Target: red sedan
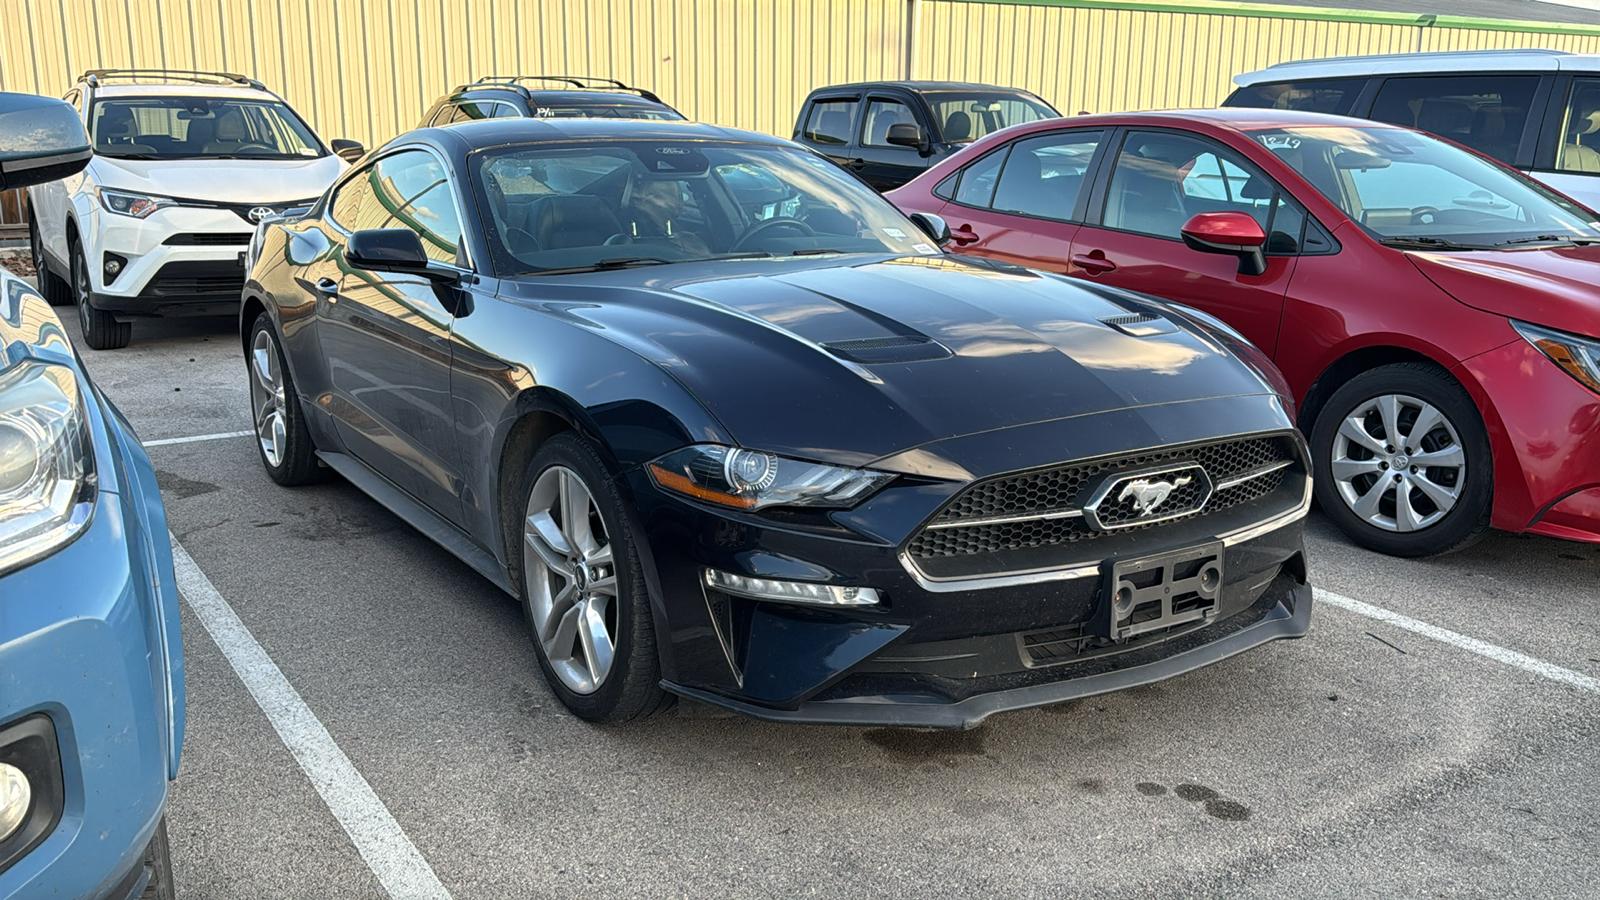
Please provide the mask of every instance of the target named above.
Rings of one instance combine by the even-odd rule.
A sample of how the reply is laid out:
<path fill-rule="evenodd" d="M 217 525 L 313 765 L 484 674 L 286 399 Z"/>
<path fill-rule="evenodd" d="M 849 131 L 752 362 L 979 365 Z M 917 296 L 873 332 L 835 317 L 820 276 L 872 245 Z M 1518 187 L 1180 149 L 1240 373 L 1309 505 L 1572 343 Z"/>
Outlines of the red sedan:
<path fill-rule="evenodd" d="M 1290 384 L 1312 447 L 1319 504 L 1347 534 L 1367 547 L 1407 557 L 1464 548 L 1492 527 L 1600 543 L 1600 216 L 1488 158 L 1430 136 L 1376 122 L 1278 110 L 1225 109 L 1093 116 L 1040 121 L 990 134 L 888 196 L 905 211 L 937 214 L 949 222 L 955 252 L 994 258 L 1162 297 L 1198 308 L 1230 325 L 1275 360 Z"/>

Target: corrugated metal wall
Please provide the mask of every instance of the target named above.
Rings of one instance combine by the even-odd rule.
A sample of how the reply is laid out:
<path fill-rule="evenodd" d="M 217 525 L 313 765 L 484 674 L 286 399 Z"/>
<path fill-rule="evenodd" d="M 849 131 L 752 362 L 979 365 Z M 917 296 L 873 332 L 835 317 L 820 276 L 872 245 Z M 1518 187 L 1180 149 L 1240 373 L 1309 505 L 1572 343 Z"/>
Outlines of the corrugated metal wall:
<path fill-rule="evenodd" d="M 1600 36 L 1412 26 L 1372 21 L 1333 21 L 1311 9 L 1298 18 L 1131 9 L 935 0 L 903 0 L 0 0 L 0 19 L 10 26 L 0 53 L 0 89 L 62 95 L 79 72 L 95 66 L 221 69 L 258 77 L 286 97 L 327 137 L 350 137 L 372 145 L 413 125 L 433 101 L 453 85 L 490 73 L 568 72 L 609 76 L 652 88 L 693 118 L 787 135 L 800 100 L 813 86 L 852 80 L 906 77 L 907 25 L 915 20 L 912 76 L 995 82 L 1031 88 L 1067 112 L 1214 105 L 1226 94 L 1233 74 L 1285 60 L 1329 55 L 1522 46 L 1600 52 Z"/>

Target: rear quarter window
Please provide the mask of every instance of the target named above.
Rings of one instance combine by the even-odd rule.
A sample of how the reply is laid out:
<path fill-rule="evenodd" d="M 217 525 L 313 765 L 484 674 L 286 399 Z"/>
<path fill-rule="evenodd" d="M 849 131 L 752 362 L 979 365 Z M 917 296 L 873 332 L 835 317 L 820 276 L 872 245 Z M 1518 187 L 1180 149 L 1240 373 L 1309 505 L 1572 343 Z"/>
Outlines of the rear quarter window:
<path fill-rule="evenodd" d="M 1339 115 L 1348 115 L 1366 82 L 1365 78 L 1270 82 L 1258 84 L 1236 90 L 1222 105 L 1228 107 L 1299 110 Z"/>

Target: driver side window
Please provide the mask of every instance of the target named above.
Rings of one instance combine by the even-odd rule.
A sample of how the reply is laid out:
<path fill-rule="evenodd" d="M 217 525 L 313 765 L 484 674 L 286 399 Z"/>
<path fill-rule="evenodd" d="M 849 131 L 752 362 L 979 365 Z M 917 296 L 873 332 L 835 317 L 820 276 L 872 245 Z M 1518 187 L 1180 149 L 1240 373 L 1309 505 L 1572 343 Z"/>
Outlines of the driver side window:
<path fill-rule="evenodd" d="M 336 224 L 349 231 L 405 227 L 418 233 L 428 257 L 439 262 L 457 265 L 462 232 L 446 171 L 442 163 L 427 151 L 411 150 L 384 157 L 341 186 L 330 201 L 329 216 Z"/>

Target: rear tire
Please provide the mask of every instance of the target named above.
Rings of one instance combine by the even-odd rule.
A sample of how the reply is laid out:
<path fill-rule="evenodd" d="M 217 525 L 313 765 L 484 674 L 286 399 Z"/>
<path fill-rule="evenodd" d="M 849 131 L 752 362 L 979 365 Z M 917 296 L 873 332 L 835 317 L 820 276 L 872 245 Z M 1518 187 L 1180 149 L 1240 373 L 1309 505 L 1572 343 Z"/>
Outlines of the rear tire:
<path fill-rule="evenodd" d="M 73 303 L 73 292 L 70 284 L 50 271 L 40 234 L 30 207 L 29 216 L 29 232 L 31 260 L 36 272 L 40 291 L 51 306 L 65 306 Z"/>
<path fill-rule="evenodd" d="M 139 900 L 176 900 L 176 893 L 172 870 L 170 848 L 164 816 L 159 822 L 155 834 L 145 852 L 143 864 L 151 873 L 150 880 Z"/>
<path fill-rule="evenodd" d="M 1427 363 L 1401 363 L 1379 367 L 1356 376 L 1334 392 L 1318 416 L 1311 437 L 1316 495 L 1323 512 L 1354 541 L 1372 550 L 1400 557 L 1427 557 L 1461 550 L 1484 537 L 1490 527 L 1493 487 L 1492 449 L 1480 413 L 1468 392 L 1444 370 Z"/>
<path fill-rule="evenodd" d="M 84 342 L 90 348 L 96 350 L 111 350 L 125 348 L 131 340 L 131 323 L 118 321 L 113 314 L 93 307 L 88 267 L 81 244 L 74 242 L 71 247 L 72 288 L 79 312 L 79 321 Z"/>
<path fill-rule="evenodd" d="M 256 319 L 251 330 L 246 362 L 257 447 L 261 460 L 269 475 L 278 485 L 295 486 L 319 481 L 323 475 L 296 390 L 270 316 L 263 311 Z"/>
<path fill-rule="evenodd" d="M 644 718 L 668 706 L 672 698 L 659 687 L 660 673 L 652 612 L 626 502 L 592 443 L 572 432 L 565 432 L 547 440 L 524 469 L 519 519 L 522 600 L 540 664 L 554 693 L 576 716 L 596 723 L 620 723 Z"/>

